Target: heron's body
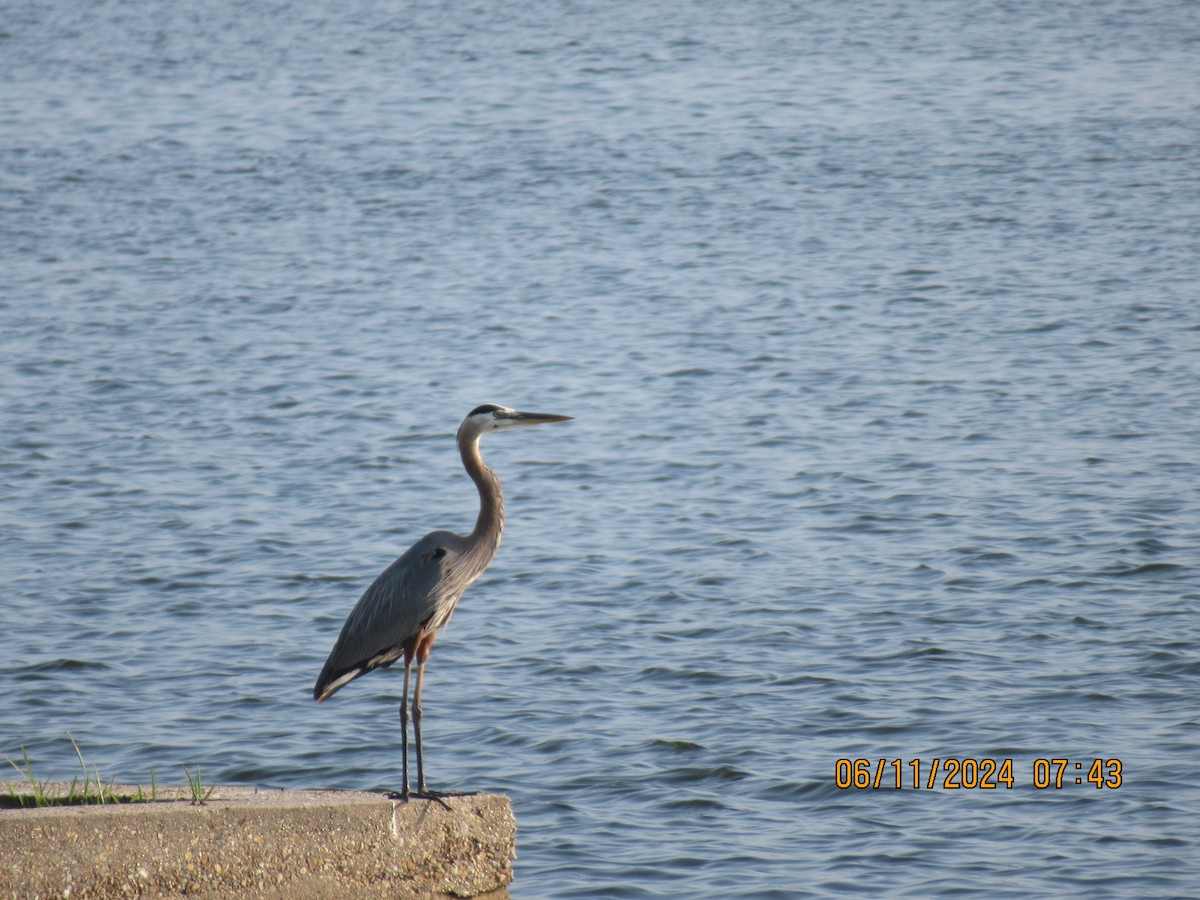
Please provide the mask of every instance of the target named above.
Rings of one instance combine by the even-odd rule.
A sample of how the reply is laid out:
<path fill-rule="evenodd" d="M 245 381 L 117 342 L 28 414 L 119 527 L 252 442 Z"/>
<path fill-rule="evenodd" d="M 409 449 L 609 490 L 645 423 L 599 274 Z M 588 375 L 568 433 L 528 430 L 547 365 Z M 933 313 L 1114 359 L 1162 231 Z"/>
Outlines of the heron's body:
<path fill-rule="evenodd" d="M 407 737 L 409 676 L 414 658 L 417 662 L 417 676 L 412 709 L 418 768 L 418 792 L 425 792 L 420 732 L 423 671 L 438 630 L 448 622 L 464 590 L 486 570 L 500 545 L 504 522 L 503 496 L 498 478 L 481 460 L 478 441 L 484 433 L 516 426 L 568 420 L 567 416 L 518 412 L 502 407 L 486 405 L 475 408 L 459 428 L 457 441 L 465 468 L 479 489 L 480 510 L 474 530 L 466 537 L 447 531 L 434 531 L 420 539 L 376 578 L 349 615 L 314 687 L 314 698 L 322 703 L 351 681 L 368 672 L 404 659 L 404 698 L 402 704 L 404 795 L 408 795 Z"/>
<path fill-rule="evenodd" d="M 407 653 L 414 654 L 421 638 L 432 635 L 448 622 L 463 591 L 486 567 L 495 551 L 481 565 L 467 566 L 468 555 L 464 547 L 467 539 L 451 532 L 437 531 L 423 537 L 375 579 L 352 611 L 314 689 L 314 696 L 320 702 L 325 701 L 344 685 L 377 667 L 388 667 Z"/>

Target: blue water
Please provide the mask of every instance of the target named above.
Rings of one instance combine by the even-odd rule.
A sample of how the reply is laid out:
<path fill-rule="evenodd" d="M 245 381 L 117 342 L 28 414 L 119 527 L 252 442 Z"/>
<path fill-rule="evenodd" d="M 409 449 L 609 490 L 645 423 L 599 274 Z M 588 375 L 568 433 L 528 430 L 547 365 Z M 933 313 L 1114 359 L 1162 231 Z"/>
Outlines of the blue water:
<path fill-rule="evenodd" d="M 1200 896 L 1200 571 L 1200 5 L 1189 2 L 657 3 L 398 4 L 361 0 L 296 4 L 0 3 L 0 626 L 0 755 L 29 754 L 40 776 L 75 775 L 69 732 L 106 777 L 182 783 L 185 764 L 217 784 L 385 789 L 398 784 L 398 672 L 371 674 L 319 707 L 309 692 L 345 616 L 371 579 L 425 531 L 471 528 L 477 503 L 452 444 L 461 416 L 482 402 L 574 415 L 575 422 L 489 438 L 483 452 L 507 486 L 509 523 L 501 553 L 438 639 L 426 685 L 426 752 L 432 787 L 509 793 L 521 828 L 513 897 Z M 837 759 L 882 760 L 1013 759 L 1012 789 L 838 789 Z M 1122 761 L 1121 786 L 1098 789 L 1084 779 L 1093 759 Z M 1035 759 L 1070 759 L 1062 788 L 1035 788 Z"/>

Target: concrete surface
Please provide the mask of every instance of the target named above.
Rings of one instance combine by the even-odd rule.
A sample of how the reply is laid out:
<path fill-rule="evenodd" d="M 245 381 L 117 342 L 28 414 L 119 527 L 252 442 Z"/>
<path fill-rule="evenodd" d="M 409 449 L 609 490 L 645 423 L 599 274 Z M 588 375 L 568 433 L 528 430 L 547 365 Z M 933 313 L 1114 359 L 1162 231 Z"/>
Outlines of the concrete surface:
<path fill-rule="evenodd" d="M 294 898 L 421 897 L 506 897 L 515 855 L 515 820 L 507 797 L 481 794 L 451 795 L 439 802 L 431 800 L 394 801 L 381 794 L 335 791 L 271 791 L 219 786 L 205 805 L 191 805 L 188 789 L 158 787 L 157 802 L 0 810 L 0 898 L 164 896 Z M 26 785 L 0 782 L 0 795 L 27 791 Z M 137 787 L 113 786 L 118 794 L 136 794 Z"/>

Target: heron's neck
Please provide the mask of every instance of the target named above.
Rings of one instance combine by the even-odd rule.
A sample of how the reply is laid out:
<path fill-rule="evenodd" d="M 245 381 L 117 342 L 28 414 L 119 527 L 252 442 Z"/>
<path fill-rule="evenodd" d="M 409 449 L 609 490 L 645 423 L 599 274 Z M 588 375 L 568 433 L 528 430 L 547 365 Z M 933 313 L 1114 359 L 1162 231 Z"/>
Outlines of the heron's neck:
<path fill-rule="evenodd" d="M 488 561 L 499 546 L 504 524 L 504 510 L 503 495 L 498 476 L 483 462 L 479 448 L 479 438 L 459 440 L 460 452 L 466 470 L 478 488 L 480 499 L 480 510 L 475 527 L 469 538 L 473 546 L 486 553 Z"/>

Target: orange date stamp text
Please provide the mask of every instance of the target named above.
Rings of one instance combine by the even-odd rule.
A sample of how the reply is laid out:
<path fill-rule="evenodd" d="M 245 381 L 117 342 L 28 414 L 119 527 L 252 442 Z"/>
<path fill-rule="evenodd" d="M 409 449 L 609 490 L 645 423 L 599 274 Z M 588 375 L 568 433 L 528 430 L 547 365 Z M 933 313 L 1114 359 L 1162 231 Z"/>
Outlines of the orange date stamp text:
<path fill-rule="evenodd" d="M 1097 789 L 1117 789 L 1123 785 L 1123 764 L 1119 758 L 1096 758 L 1077 760 L 1062 758 L 1036 758 L 1029 767 L 1018 767 L 1011 758 L 932 758 L 923 759 L 838 759 L 835 764 L 835 784 L 840 789 L 1011 790 L 1021 782 L 1021 770 L 1027 770 L 1030 784 L 1037 789 L 1060 789 L 1088 784 Z"/>

